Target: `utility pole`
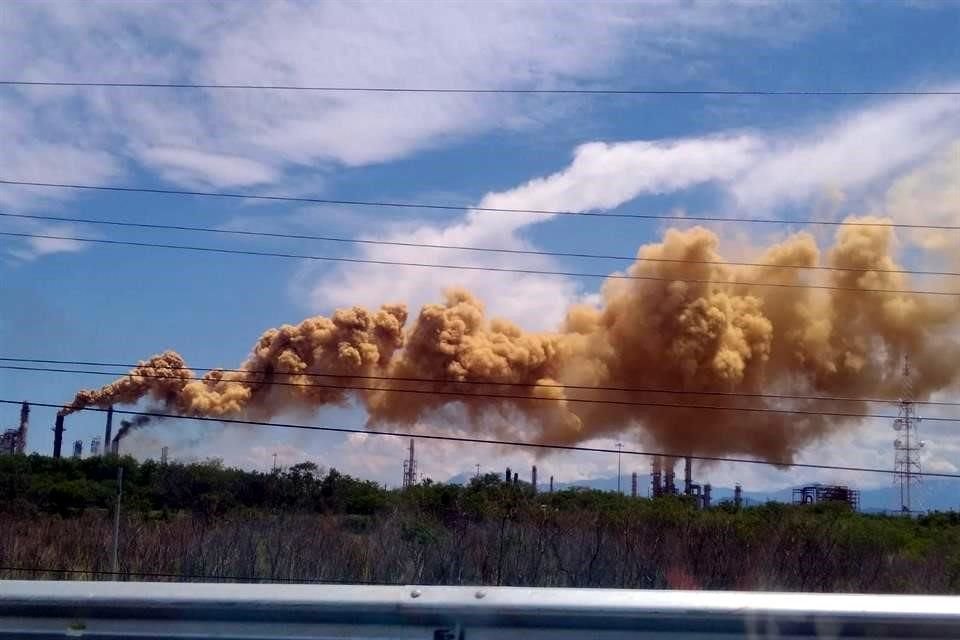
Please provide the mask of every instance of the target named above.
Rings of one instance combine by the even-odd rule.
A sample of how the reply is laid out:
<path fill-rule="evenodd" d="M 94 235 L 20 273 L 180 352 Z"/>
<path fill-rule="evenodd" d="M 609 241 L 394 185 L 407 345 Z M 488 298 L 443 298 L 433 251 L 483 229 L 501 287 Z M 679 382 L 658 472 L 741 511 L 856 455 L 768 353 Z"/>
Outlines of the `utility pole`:
<path fill-rule="evenodd" d="M 123 466 L 118 466 L 117 485 L 117 496 L 115 508 L 115 516 L 113 538 L 113 546 L 112 565 L 113 579 L 116 580 L 119 572 L 119 561 L 118 557 L 119 535 L 120 519 L 122 492 Z"/>
<path fill-rule="evenodd" d="M 621 484 L 621 456 L 623 444 L 617 441 L 616 446 L 618 450 L 617 455 L 617 461 L 618 465 L 617 470 L 617 488 L 618 494 L 622 495 Z"/>
<path fill-rule="evenodd" d="M 277 454 L 278 453 L 274 452 L 272 458 L 273 456 L 273 465 L 272 470 L 275 474 L 276 472 L 278 467 L 277 466 Z"/>

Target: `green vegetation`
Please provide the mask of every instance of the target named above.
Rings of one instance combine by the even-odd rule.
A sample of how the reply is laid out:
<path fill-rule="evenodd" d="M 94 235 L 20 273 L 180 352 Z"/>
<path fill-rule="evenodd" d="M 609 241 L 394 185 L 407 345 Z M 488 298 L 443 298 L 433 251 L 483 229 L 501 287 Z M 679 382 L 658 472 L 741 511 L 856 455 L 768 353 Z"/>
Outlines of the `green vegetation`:
<path fill-rule="evenodd" d="M 0 565 L 32 571 L 0 571 L 0 577 L 64 577 L 44 570 L 53 568 L 87 572 L 108 570 L 117 466 L 124 466 L 124 512 L 120 567 L 132 580 L 160 573 L 252 579 L 509 585 L 949 593 L 960 592 L 960 514 L 937 514 L 915 519 L 858 514 L 841 505 L 793 506 L 773 503 L 737 511 L 730 503 L 702 512 L 682 498 L 648 500 L 583 489 L 536 495 L 528 485 L 507 485 L 495 474 L 479 477 L 466 486 L 426 483 L 406 491 L 392 490 L 305 462 L 270 474 L 226 468 L 216 460 L 194 465 L 139 463 L 132 458 L 52 459 L 36 455 L 0 457 Z M 97 575 L 80 573 L 67 577 L 92 578 Z"/>
<path fill-rule="evenodd" d="M 392 495 L 373 482 L 357 480 L 334 470 L 323 472 L 313 463 L 305 462 L 276 473 L 249 472 L 225 467 L 217 459 L 190 465 L 174 464 L 161 465 L 155 461 L 138 462 L 132 457 L 91 457 L 84 459 L 61 458 L 55 459 L 34 454 L 30 456 L 0 456 L 0 498 L 8 510 L 58 514 L 64 516 L 79 514 L 86 510 L 112 507 L 115 499 L 118 465 L 124 468 L 124 510 L 146 514 L 161 512 L 189 512 L 210 516 L 220 515 L 243 508 L 252 509 L 370 514 L 386 508 Z"/>

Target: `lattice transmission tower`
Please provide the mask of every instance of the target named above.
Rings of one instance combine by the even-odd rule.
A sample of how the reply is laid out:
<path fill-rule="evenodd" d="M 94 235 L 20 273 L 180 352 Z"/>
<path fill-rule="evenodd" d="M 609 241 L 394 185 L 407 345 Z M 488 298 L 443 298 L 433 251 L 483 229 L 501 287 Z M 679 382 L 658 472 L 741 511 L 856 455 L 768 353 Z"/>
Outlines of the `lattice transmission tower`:
<path fill-rule="evenodd" d="M 894 421 L 893 427 L 896 433 L 894 442 L 895 458 L 894 477 L 900 488 L 900 512 L 907 513 L 912 512 L 911 493 L 914 485 L 919 484 L 921 471 L 920 452 L 924 445 L 918 434 L 918 425 L 921 420 L 917 412 L 913 397 L 913 389 L 911 377 L 911 369 L 909 359 L 905 358 L 902 372 L 904 386 L 903 395 L 898 404 L 898 416 Z"/>
<path fill-rule="evenodd" d="M 412 487 L 418 484 L 417 463 L 415 456 L 415 449 L 414 440 L 411 439 L 409 447 L 409 454 L 408 459 L 403 461 L 403 478 L 402 485 L 404 489 Z"/>

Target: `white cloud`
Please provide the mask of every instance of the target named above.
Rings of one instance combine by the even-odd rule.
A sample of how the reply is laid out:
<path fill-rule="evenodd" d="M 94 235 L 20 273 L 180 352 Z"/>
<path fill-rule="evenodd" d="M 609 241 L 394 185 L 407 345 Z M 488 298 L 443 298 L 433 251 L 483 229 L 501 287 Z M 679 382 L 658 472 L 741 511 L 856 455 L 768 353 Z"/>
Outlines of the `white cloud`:
<path fill-rule="evenodd" d="M 791 204 L 802 205 L 830 191 L 851 189 L 860 192 L 923 159 L 960 135 L 960 103 L 952 96 L 923 96 L 889 102 L 860 110 L 829 125 L 798 134 L 771 134 L 767 136 L 767 149 L 755 156 L 752 168 L 729 183 L 729 189 L 738 204 L 745 209 L 768 209 Z"/>
<path fill-rule="evenodd" d="M 737 208 L 747 213 L 809 203 L 826 198 L 836 199 L 848 191 L 861 198 L 886 185 L 894 176 L 938 154 L 960 136 L 960 104 L 951 96 L 932 95 L 886 101 L 852 111 L 828 123 L 804 131 L 776 130 L 720 133 L 710 136 L 660 140 L 585 143 L 576 149 L 573 162 L 563 171 L 530 181 L 514 189 L 485 196 L 480 207 L 574 210 L 611 209 L 644 194 L 673 193 L 706 182 L 713 182 L 728 192 Z M 923 173 L 913 174 L 890 194 L 891 207 L 912 207 L 911 217 L 922 211 L 940 221 L 955 213 L 953 180 L 960 151 L 953 147 Z M 503 216 L 499 224 L 523 226 L 546 216 Z"/>
<path fill-rule="evenodd" d="M 762 39 L 775 32 L 774 46 L 810 29 L 823 11 L 786 10 L 775 3 L 691 4 L 683 2 L 611 3 L 504 2 L 378 3 L 332 1 L 321 3 L 274 2 L 255 5 L 244 3 L 85 2 L 82 6 L 60 3 L 7 3 L 0 29 L 0 75 L 37 80 L 97 80 L 247 84 L 508 88 L 569 86 L 618 78 L 627 59 L 633 72 L 642 67 L 648 80 L 675 84 L 700 65 L 689 63 L 679 75 L 663 61 L 680 58 L 707 61 L 729 39 Z M 34 116 L 24 132 L 25 140 L 42 139 L 52 123 L 70 123 L 60 141 L 89 140 L 82 148 L 113 159 L 128 158 L 159 171 L 164 179 L 183 184 L 254 185 L 281 179 L 288 169 L 353 166 L 388 161 L 468 135 L 503 127 L 536 126 L 541 116 L 556 109 L 540 98 L 499 95 L 208 91 L 145 89 L 19 88 L 1 92 Z M 34 167 L 30 177 L 51 176 L 50 168 Z"/>
<path fill-rule="evenodd" d="M 752 163 L 760 143 L 748 135 L 711 138 L 652 141 L 643 140 L 617 143 L 593 142 L 581 145 L 575 150 L 573 162 L 564 170 L 543 178 L 534 179 L 515 189 L 486 196 L 479 206 L 483 207 L 583 211 L 614 208 L 641 195 L 674 192 L 700 183 L 717 180 L 731 180 Z"/>
<path fill-rule="evenodd" d="M 224 154 L 211 153 L 189 148 L 175 147 L 152 147 L 139 152 L 144 164 L 159 171 L 160 175 L 169 181 L 189 185 L 237 186 L 262 184 L 274 181 L 277 177 L 277 172 L 268 165 L 241 157 Z"/>
<path fill-rule="evenodd" d="M 0 92 L 0 137 L 3 141 L 3 150 L 0 154 L 0 177 L 7 180 L 70 182 L 101 184 L 121 174 L 121 165 L 113 155 L 99 148 L 95 139 L 89 132 L 77 127 L 61 109 L 50 109 L 42 105 L 30 107 Z M 0 189 L 0 205 L 16 210 L 57 202 L 72 196 L 69 191 L 3 185 Z"/>
<path fill-rule="evenodd" d="M 84 247 L 82 243 L 74 240 L 61 238 L 32 238 L 30 242 L 32 253 L 35 257 L 53 253 L 72 252 L 80 251 Z"/>
<path fill-rule="evenodd" d="M 424 303 L 439 301 L 441 292 L 448 287 L 467 287 L 486 302 L 490 313 L 495 316 L 521 320 L 530 328 L 548 328 L 556 325 L 562 317 L 565 307 L 577 296 L 577 287 L 566 278 L 526 274 L 448 270 L 408 267 L 387 267 L 379 265 L 352 265 L 348 267 L 324 268 L 309 267 L 307 279 L 322 273 L 309 292 L 312 306 L 320 312 L 358 304 L 375 307 L 387 302 L 406 302 L 414 314 Z M 489 256 L 463 256 L 462 252 L 377 246 L 361 249 L 361 255 L 366 259 L 412 261 L 441 264 L 464 264 L 492 267 L 506 266 L 543 270 L 550 269 L 552 263 L 543 257 L 513 257 L 508 260 Z M 446 228 L 421 227 L 414 232 L 386 235 L 379 238 L 439 242 L 450 241 L 454 244 L 481 244 L 518 249 L 528 246 L 523 241 L 509 234 L 501 234 L 478 225 L 468 223 Z"/>
<path fill-rule="evenodd" d="M 671 191 L 733 175 L 744 165 L 755 143 L 748 137 L 735 137 L 718 139 L 610 144 L 594 143 L 578 147 L 569 168 L 503 192 L 486 194 L 478 207 L 580 211 L 613 208 L 644 193 Z M 311 294 L 315 309 L 322 310 L 356 304 L 371 306 L 394 301 L 406 301 L 414 312 L 425 302 L 438 300 L 441 290 L 452 285 L 466 287 L 486 301 L 492 315 L 514 319 L 530 329 L 554 328 L 562 319 L 567 306 L 581 295 L 577 285 L 567 277 L 487 271 L 462 271 L 376 265 L 351 265 L 330 270 L 326 268 Z M 531 247 L 517 234 L 523 227 L 550 219 L 551 215 L 479 212 L 475 211 L 448 225 L 424 225 L 365 238 L 416 243 L 525 249 Z M 548 257 L 457 252 L 445 250 L 367 245 L 359 253 L 364 259 L 540 270 L 557 270 L 557 264 Z"/>
<path fill-rule="evenodd" d="M 956 141 L 943 153 L 898 179 L 887 192 L 884 205 L 885 212 L 897 219 L 934 225 L 960 225 L 960 141 Z M 925 249 L 955 251 L 959 243 L 955 232 L 945 232 L 941 230 L 922 230 L 913 232 L 909 237 Z M 955 252 L 952 257 L 957 260 Z"/>
<path fill-rule="evenodd" d="M 676 192 L 698 184 L 713 183 L 729 193 L 738 206 L 750 212 L 808 202 L 840 189 L 862 196 L 900 170 L 916 164 L 960 135 L 960 117 L 960 103 L 934 95 L 871 106 L 809 133 L 783 135 L 777 132 L 722 135 L 681 139 L 581 144 L 569 166 L 553 174 L 529 181 L 513 189 L 487 194 L 477 206 L 514 209 L 580 211 L 612 209 L 641 195 Z M 326 269 L 310 295 L 316 310 L 355 304 L 376 305 L 386 301 L 407 301 L 413 309 L 438 298 L 440 290 L 451 285 L 469 287 L 489 303 L 493 314 L 535 323 L 531 328 L 550 328 L 560 321 L 569 303 L 585 294 L 569 279 L 546 276 L 363 265 Z M 407 242 L 520 249 L 529 248 L 518 232 L 525 227 L 552 219 L 552 215 L 471 212 L 460 220 L 446 225 L 427 224 L 363 237 Z M 366 246 L 359 253 L 366 259 L 556 270 L 556 264 L 546 257 L 462 254 L 440 250 Z M 898 192 L 902 201 L 909 188 L 915 202 L 917 189 L 906 184 Z M 925 174 L 914 178 L 927 184 L 933 178 Z"/>
<path fill-rule="evenodd" d="M 35 234 L 39 236 L 57 236 L 49 237 L 20 238 L 13 236 L 0 236 L 0 240 L 9 245 L 5 252 L 17 260 L 13 261 L 29 262 L 43 256 L 59 253 L 71 253 L 83 251 L 89 244 L 72 239 L 75 235 L 75 226 L 67 224 L 46 224 L 31 220 L 12 218 L 2 218 L 0 222 L 0 231 Z"/>

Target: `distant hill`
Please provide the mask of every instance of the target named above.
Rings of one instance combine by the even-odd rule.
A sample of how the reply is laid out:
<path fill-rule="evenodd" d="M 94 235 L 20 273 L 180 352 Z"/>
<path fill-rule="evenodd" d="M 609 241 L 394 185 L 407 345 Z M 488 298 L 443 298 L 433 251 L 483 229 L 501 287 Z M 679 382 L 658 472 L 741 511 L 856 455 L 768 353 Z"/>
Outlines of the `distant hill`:
<path fill-rule="evenodd" d="M 913 493 L 913 507 L 917 510 L 935 510 L 939 511 L 960 510 L 960 480 L 936 478 L 925 480 Z M 891 483 L 889 487 L 884 487 L 861 490 L 861 510 L 865 512 L 880 512 L 894 510 L 899 504 L 899 488 Z M 804 485 L 797 485 L 771 491 L 754 491 L 744 490 L 743 494 L 746 504 L 761 504 L 768 501 L 791 502 L 793 489 Z M 555 487 L 561 489 L 575 486 L 606 491 L 617 491 L 617 477 L 600 477 L 581 480 L 571 483 L 560 482 Z M 734 491 L 732 487 L 713 486 L 712 493 L 714 502 L 733 498 Z M 456 484 L 466 484 L 474 474 L 462 473 L 450 478 L 448 482 Z M 647 496 L 650 480 L 648 474 L 640 477 L 640 496 Z M 621 481 L 621 488 L 624 493 L 630 493 L 630 476 L 622 476 Z M 538 481 L 538 489 L 546 490 L 548 485 Z M 529 474 L 520 480 L 529 481 Z"/>

